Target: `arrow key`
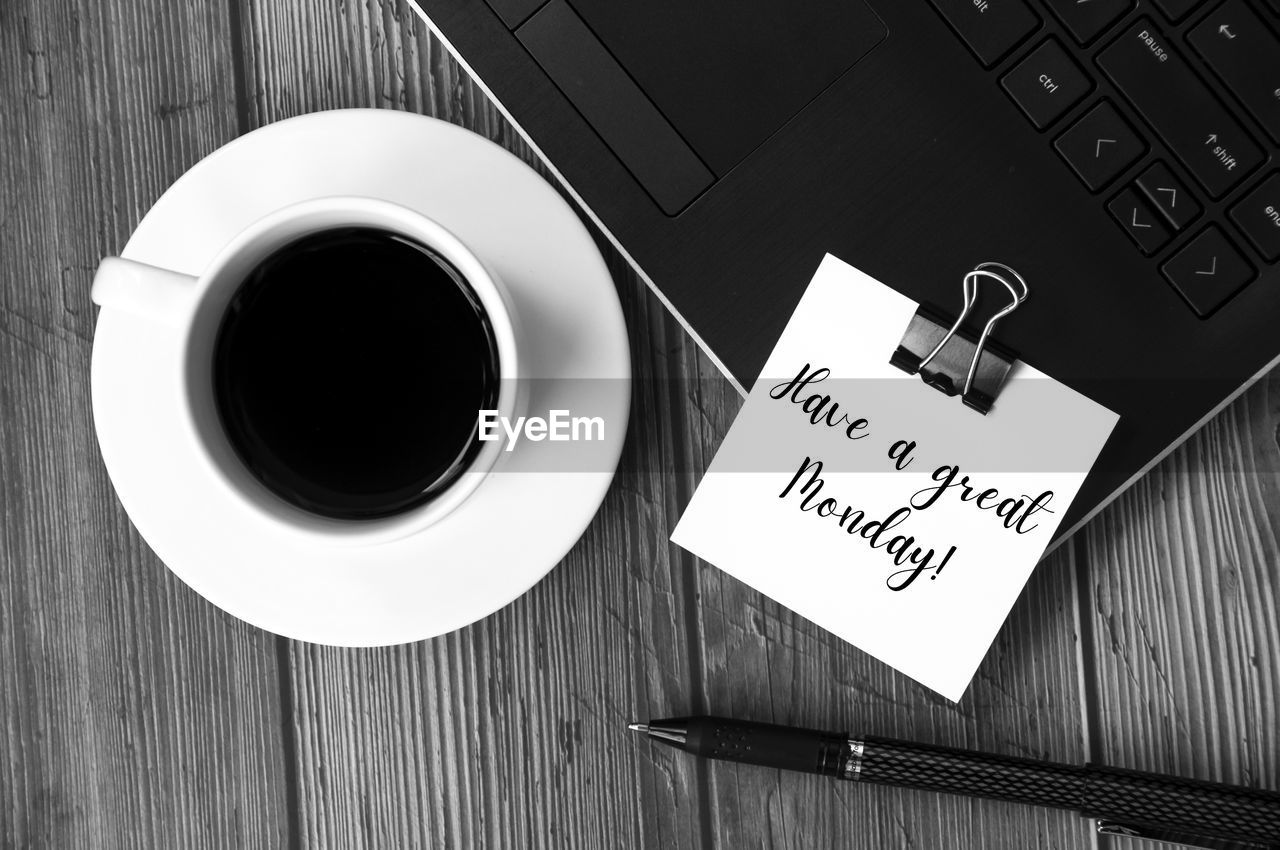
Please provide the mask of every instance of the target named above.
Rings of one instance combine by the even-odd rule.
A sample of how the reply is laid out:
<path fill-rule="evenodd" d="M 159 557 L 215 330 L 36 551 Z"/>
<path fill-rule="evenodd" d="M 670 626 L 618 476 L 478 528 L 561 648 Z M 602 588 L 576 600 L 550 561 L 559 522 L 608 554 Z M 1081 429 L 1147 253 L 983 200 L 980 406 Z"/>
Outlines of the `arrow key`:
<path fill-rule="evenodd" d="M 1254 278 L 1254 271 L 1216 225 L 1210 225 L 1179 250 L 1161 267 L 1165 276 L 1199 316 L 1206 317 L 1232 297 Z"/>
<path fill-rule="evenodd" d="M 1144 254 L 1149 256 L 1157 251 L 1167 243 L 1171 237 L 1171 232 L 1161 216 L 1153 210 L 1143 198 L 1131 188 L 1126 188 L 1107 205 L 1109 212 L 1137 244 Z"/>
<path fill-rule="evenodd" d="M 1091 191 L 1098 191 L 1113 180 L 1145 152 L 1146 146 L 1110 103 L 1104 101 L 1095 106 L 1054 142 L 1054 147 L 1067 162 Z"/>
<path fill-rule="evenodd" d="M 1155 161 L 1137 178 L 1136 185 L 1146 198 L 1165 218 L 1178 231 L 1183 230 L 1201 214 L 1201 206 L 1186 187 L 1163 162 Z"/>

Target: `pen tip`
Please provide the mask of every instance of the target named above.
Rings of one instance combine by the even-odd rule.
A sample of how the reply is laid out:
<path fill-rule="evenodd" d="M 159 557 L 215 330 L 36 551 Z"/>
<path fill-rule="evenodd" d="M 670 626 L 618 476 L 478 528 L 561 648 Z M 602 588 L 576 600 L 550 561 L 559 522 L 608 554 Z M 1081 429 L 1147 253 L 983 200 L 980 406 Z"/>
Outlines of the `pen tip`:
<path fill-rule="evenodd" d="M 632 731 L 647 733 L 650 727 L 646 724 L 637 722 L 632 723 L 628 724 L 628 729 Z"/>

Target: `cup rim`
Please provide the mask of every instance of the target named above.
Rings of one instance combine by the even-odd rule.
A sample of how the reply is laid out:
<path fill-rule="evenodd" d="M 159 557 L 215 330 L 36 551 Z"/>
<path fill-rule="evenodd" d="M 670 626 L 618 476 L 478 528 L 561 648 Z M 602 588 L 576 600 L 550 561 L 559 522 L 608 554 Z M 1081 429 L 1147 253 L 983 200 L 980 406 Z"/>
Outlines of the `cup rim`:
<path fill-rule="evenodd" d="M 269 525 L 325 545 L 374 545 L 400 539 L 435 525 L 469 498 L 503 457 L 500 441 L 484 441 L 473 459 L 446 489 L 422 504 L 389 516 L 364 519 L 329 518 L 290 503 L 256 478 L 234 451 L 212 401 L 212 374 L 196 377 L 212 364 L 212 344 L 228 303 L 244 281 L 225 279 L 251 248 L 250 267 L 281 246 L 310 233 L 352 226 L 378 226 L 412 238 L 450 262 L 476 295 L 487 314 L 498 355 L 498 383 L 497 408 L 501 416 L 514 419 L 524 403 L 517 325 L 509 292 L 496 273 L 447 228 L 425 214 L 390 201 L 358 195 L 331 195 L 293 203 L 260 217 L 231 238 L 198 275 L 193 308 L 182 330 L 179 364 L 183 416 L 200 459 L 223 488 Z M 214 331 L 202 333 L 202 323 L 212 323 Z M 217 309 L 208 317 L 212 302 Z"/>

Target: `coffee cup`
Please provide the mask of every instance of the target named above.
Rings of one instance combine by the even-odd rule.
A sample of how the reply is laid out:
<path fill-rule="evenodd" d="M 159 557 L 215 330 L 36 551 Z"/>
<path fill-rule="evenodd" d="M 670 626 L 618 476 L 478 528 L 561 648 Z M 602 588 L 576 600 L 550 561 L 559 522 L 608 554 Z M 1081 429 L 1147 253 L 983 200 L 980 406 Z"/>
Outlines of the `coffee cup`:
<path fill-rule="evenodd" d="M 510 295 L 498 276 L 450 231 L 428 217 L 397 204 L 365 197 L 341 196 L 307 200 L 267 214 L 231 239 L 198 277 L 113 256 L 101 261 L 91 295 L 104 310 L 130 313 L 156 333 L 178 335 L 180 355 L 173 371 L 175 392 L 181 395 L 183 437 L 220 490 L 259 522 L 325 545 L 368 545 L 388 542 L 426 530 L 463 504 L 500 461 L 502 445 L 479 440 L 477 418 L 483 408 L 514 421 L 524 407 L 520 334 Z"/>

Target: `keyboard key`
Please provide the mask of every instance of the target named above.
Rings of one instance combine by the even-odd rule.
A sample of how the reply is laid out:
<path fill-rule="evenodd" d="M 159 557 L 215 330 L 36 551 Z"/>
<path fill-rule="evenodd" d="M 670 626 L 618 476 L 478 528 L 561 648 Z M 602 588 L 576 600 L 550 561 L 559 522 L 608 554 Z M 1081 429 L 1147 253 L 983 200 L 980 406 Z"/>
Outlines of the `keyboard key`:
<path fill-rule="evenodd" d="M 934 6 L 956 31 L 964 42 L 985 67 L 991 67 L 1038 27 L 1040 20 L 1030 9 L 1025 0 L 936 0 L 931 0 Z"/>
<path fill-rule="evenodd" d="M 1185 229 L 1201 213 L 1201 207 L 1190 191 L 1172 172 L 1163 162 L 1155 161 L 1136 180 L 1137 187 L 1156 210 L 1178 231 Z"/>
<path fill-rule="evenodd" d="M 1002 85 L 1037 128 L 1043 129 L 1056 120 L 1089 91 L 1092 84 L 1057 41 L 1048 40 L 1038 47 L 1009 72 L 1001 81 Z"/>
<path fill-rule="evenodd" d="M 1098 56 L 1098 64 L 1214 198 L 1220 197 L 1244 179 L 1263 159 L 1262 152 L 1212 94 L 1165 38 L 1148 20 L 1142 19 Z"/>
<path fill-rule="evenodd" d="M 1263 257 L 1271 263 L 1280 258 L 1280 172 L 1273 174 L 1231 209 L 1230 215 Z"/>
<path fill-rule="evenodd" d="M 1161 267 L 1164 274 L 1200 317 L 1208 316 L 1245 286 L 1254 277 L 1254 271 L 1216 226 L 1210 225 L 1176 253 Z"/>
<path fill-rule="evenodd" d="M 1132 0 L 1045 0 L 1053 12 L 1060 18 L 1077 41 L 1084 45 L 1132 7 Z"/>
<path fill-rule="evenodd" d="M 1108 210 L 1139 247 L 1146 256 L 1153 254 L 1166 244 L 1172 236 L 1171 232 L 1160 216 L 1132 188 L 1127 188 L 1107 205 Z"/>
<path fill-rule="evenodd" d="M 1240 0 L 1231 0 L 1212 12 L 1188 35 L 1191 43 L 1232 92 L 1275 141 L 1280 142 L 1280 41 L 1255 13 Z"/>
<path fill-rule="evenodd" d="M 1156 4 L 1166 16 L 1175 21 L 1179 20 L 1202 2 L 1202 0 L 1155 0 Z"/>
<path fill-rule="evenodd" d="M 1098 191 L 1113 180 L 1145 152 L 1146 146 L 1122 118 L 1110 103 L 1102 101 L 1055 141 L 1054 146 L 1091 191 Z"/>

